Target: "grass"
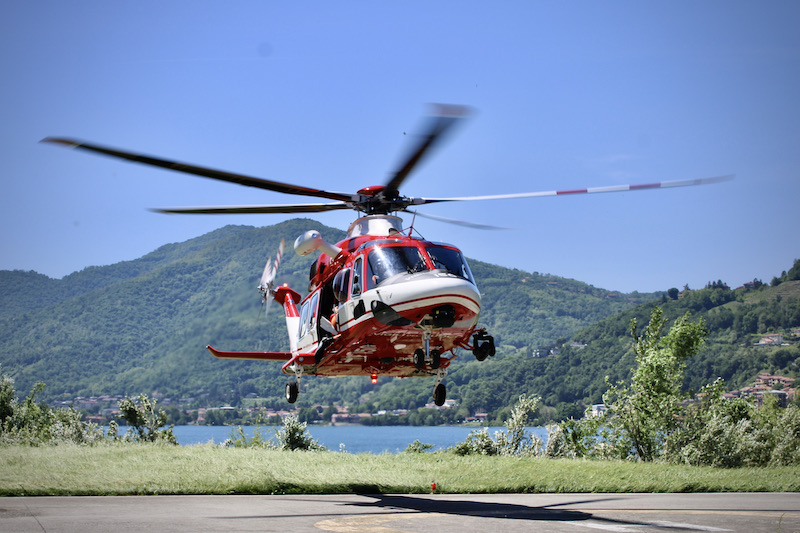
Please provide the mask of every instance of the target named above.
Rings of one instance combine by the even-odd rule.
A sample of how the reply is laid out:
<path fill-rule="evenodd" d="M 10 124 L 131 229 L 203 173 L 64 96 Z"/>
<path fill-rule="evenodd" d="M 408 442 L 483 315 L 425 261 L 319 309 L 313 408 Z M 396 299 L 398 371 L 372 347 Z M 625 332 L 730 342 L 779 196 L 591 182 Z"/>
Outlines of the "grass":
<path fill-rule="evenodd" d="M 232 494 L 317 493 L 427 493 L 434 481 L 439 492 L 458 493 L 653 492 L 800 492 L 800 467 L 749 468 L 729 469 L 621 462 L 473 456 L 461 457 L 444 453 L 402 454 L 343 454 L 331 452 L 292 452 L 246 448 L 223 448 L 211 445 L 184 446 L 180 447 L 139 444 L 90 446 L 67 445 L 34 447 L 0 446 L 0 496 L 35 495 Z"/>

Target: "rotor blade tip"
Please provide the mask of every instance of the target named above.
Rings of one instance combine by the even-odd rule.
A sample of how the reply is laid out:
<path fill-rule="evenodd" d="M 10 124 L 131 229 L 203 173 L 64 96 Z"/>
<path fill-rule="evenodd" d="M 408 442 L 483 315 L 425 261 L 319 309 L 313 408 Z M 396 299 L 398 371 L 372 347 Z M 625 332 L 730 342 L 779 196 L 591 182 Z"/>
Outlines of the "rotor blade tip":
<path fill-rule="evenodd" d="M 472 113 L 472 109 L 468 106 L 456 104 L 431 103 L 430 105 L 431 109 L 431 115 L 435 116 L 459 118 L 468 116 Z"/>
<path fill-rule="evenodd" d="M 39 142 L 41 143 L 59 144 L 68 147 L 76 147 L 80 144 L 70 139 L 55 137 L 46 137 Z"/>

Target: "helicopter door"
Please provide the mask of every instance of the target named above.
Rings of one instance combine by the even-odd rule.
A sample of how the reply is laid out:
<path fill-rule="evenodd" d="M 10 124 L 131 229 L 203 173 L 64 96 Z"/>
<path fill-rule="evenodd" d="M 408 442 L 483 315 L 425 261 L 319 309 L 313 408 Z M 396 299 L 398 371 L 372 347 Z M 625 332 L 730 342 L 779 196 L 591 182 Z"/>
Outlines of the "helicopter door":
<path fill-rule="evenodd" d="M 341 306 L 339 310 L 340 316 L 340 324 L 343 324 L 353 319 L 357 319 L 365 314 L 365 304 L 361 297 L 363 289 L 363 257 L 361 256 L 355 259 L 350 276 L 350 296 L 345 305 Z"/>
<path fill-rule="evenodd" d="M 320 292 L 319 308 L 318 331 L 318 338 L 322 338 L 326 336 L 333 336 L 338 333 L 331 321 L 337 306 L 336 301 L 334 287 L 334 280 L 331 280 L 323 286 Z"/>
<path fill-rule="evenodd" d="M 311 298 L 307 299 L 302 306 L 300 327 L 298 343 L 298 347 L 302 350 L 309 347 L 319 339 L 318 331 L 319 313 L 319 303 L 320 291 L 316 291 Z"/>

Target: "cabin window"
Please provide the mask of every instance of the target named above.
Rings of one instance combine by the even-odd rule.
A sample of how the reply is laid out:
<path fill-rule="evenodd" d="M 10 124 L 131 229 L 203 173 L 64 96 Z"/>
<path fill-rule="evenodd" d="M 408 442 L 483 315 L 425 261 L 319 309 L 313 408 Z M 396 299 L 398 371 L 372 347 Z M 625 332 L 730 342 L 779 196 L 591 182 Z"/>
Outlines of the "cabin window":
<path fill-rule="evenodd" d="M 362 283 L 361 279 L 363 270 L 363 257 L 359 257 L 354 261 L 353 274 L 353 278 L 351 295 L 354 297 L 360 295 L 362 291 Z"/>
<path fill-rule="evenodd" d="M 419 249 L 415 246 L 388 246 L 386 247 L 375 247 L 370 250 L 367 262 L 367 285 L 370 289 L 375 287 L 387 279 L 396 275 L 415 273 L 430 270 Z"/>
<path fill-rule="evenodd" d="M 300 325 L 300 331 L 299 338 L 304 337 L 317 322 L 316 318 L 317 316 L 318 308 L 319 292 L 316 292 L 311 299 L 305 302 L 302 307 Z"/>
<path fill-rule="evenodd" d="M 310 306 L 309 302 L 307 301 L 302 305 L 301 312 L 300 321 L 299 325 L 298 338 L 302 338 L 306 333 L 308 329 L 307 324 Z"/>
<path fill-rule="evenodd" d="M 442 270 L 463 278 L 475 284 L 475 282 L 468 265 L 461 252 L 455 249 L 435 245 L 426 247 L 427 252 L 435 269 Z"/>
<path fill-rule="evenodd" d="M 336 274 L 333 281 L 333 291 L 335 299 L 340 303 L 341 303 L 347 300 L 351 273 L 350 269 L 343 269 Z"/>
<path fill-rule="evenodd" d="M 317 324 L 318 308 L 319 292 L 314 294 L 311 303 L 311 308 L 309 324 L 309 329 L 313 328 Z"/>

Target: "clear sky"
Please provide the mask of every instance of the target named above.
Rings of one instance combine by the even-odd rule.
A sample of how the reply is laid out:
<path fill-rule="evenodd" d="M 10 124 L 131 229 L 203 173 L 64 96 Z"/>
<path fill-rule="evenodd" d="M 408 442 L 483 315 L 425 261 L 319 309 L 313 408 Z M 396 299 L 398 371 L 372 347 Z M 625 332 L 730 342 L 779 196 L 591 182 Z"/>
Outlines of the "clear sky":
<path fill-rule="evenodd" d="M 227 224 L 272 225 L 290 216 L 171 216 L 152 213 L 146 208 L 315 201 L 142 166 L 37 142 L 47 136 L 64 136 L 254 176 L 344 192 L 384 183 L 421 125 L 428 102 L 468 104 L 476 113 L 403 184 L 403 195 L 432 197 L 469 196 L 699 178 L 736 173 L 735 182 L 682 189 L 429 205 L 424 213 L 518 229 L 492 233 L 421 219 L 415 225 L 427 239 L 455 243 L 469 257 L 526 271 L 556 274 L 613 290 L 657 291 L 721 279 L 734 288 L 756 277 L 768 282 L 800 257 L 800 3 L 794 1 L 373 2 L 171 1 L 112 2 L 78 1 L 9 2 L 0 15 L 0 174 L 2 189 L 0 269 L 34 270 L 58 278 L 85 267 L 135 259 L 164 244 L 189 239 Z M 324 224 L 345 229 L 356 214 L 344 211 L 312 216 Z M 253 265 L 254 279 L 263 265 Z"/>

